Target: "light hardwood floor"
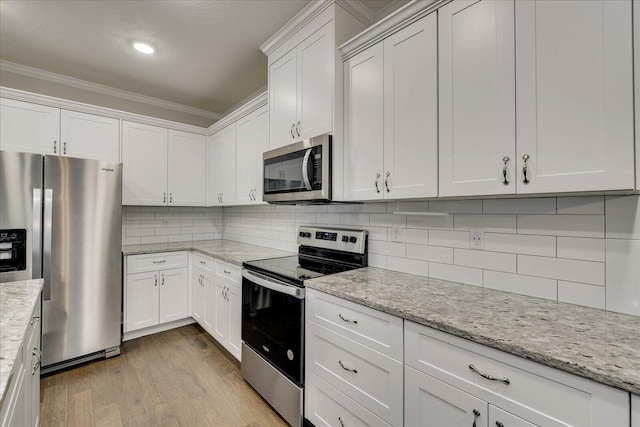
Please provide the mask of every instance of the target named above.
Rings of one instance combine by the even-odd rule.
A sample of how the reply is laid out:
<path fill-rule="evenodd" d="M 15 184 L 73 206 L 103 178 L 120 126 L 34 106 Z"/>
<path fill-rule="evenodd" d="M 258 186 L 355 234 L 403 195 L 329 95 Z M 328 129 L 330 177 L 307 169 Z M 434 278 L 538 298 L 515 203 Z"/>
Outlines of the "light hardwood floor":
<path fill-rule="evenodd" d="M 41 426 L 208 426 L 285 426 L 286 424 L 241 377 L 238 363 L 198 326 L 190 325 L 181 328 L 125 342 L 120 356 L 105 360 L 96 361 L 42 378 L 41 385 Z"/>

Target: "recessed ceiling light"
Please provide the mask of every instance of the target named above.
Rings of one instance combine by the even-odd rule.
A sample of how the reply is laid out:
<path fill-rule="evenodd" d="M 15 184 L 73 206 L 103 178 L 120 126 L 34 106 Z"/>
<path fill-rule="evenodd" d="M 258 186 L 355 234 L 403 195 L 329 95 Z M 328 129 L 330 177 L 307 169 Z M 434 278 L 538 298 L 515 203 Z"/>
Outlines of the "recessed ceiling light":
<path fill-rule="evenodd" d="M 156 51 L 155 50 L 152 46 L 144 42 L 136 41 L 132 43 L 132 46 L 138 51 L 145 54 L 152 54 Z"/>

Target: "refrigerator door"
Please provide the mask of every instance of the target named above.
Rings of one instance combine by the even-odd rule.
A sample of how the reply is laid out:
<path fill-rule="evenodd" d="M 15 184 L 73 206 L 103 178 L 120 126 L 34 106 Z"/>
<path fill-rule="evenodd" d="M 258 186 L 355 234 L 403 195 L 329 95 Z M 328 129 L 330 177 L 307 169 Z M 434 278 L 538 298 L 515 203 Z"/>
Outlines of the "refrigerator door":
<path fill-rule="evenodd" d="M 45 156 L 43 244 L 43 275 L 45 282 L 43 293 L 42 346 L 44 367 L 118 346 L 121 342 L 120 328 L 122 299 L 121 272 L 121 218 L 122 164 L 65 157 Z"/>
<path fill-rule="evenodd" d="M 35 154 L 0 151 L 0 230 L 19 229 L 26 230 L 25 246 L 26 250 L 26 268 L 14 271 L 0 271 L 0 283 L 31 279 L 41 277 L 41 207 L 42 168 L 43 156 Z M 10 256 L 6 253 L 2 255 Z"/>

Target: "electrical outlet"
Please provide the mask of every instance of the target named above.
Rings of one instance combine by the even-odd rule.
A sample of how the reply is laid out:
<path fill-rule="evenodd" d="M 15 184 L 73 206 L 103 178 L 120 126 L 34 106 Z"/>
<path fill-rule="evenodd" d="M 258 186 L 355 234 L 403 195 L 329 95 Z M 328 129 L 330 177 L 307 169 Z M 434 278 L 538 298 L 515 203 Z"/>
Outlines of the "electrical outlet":
<path fill-rule="evenodd" d="M 391 242 L 402 242 L 402 228 L 397 226 L 393 227 L 392 228 Z"/>
<path fill-rule="evenodd" d="M 471 249 L 482 250 L 484 249 L 484 242 L 485 234 L 483 229 L 471 228 L 469 236 L 469 244 Z"/>

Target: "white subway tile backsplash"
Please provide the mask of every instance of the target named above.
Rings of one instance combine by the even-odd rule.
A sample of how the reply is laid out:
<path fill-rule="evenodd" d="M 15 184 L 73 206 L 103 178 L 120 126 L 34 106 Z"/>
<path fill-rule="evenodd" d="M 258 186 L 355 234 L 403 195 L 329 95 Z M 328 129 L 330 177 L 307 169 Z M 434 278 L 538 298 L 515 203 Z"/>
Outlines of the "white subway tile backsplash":
<path fill-rule="evenodd" d="M 606 239 L 606 309 L 640 316 L 640 240 L 616 239 Z"/>
<path fill-rule="evenodd" d="M 556 236 L 544 236 L 515 234 L 485 233 L 485 250 L 489 251 L 522 254 L 547 256 L 556 257 Z"/>
<path fill-rule="evenodd" d="M 453 230 L 454 220 L 454 215 L 440 216 L 427 216 L 407 215 L 406 220 L 408 228 L 439 229 L 448 230 Z"/>
<path fill-rule="evenodd" d="M 579 282 L 598 285 L 605 285 L 605 263 L 554 258 L 524 255 L 517 255 L 517 272 L 520 274 L 543 277 L 568 281 Z"/>
<path fill-rule="evenodd" d="M 142 237 L 141 238 L 141 244 L 148 244 L 167 243 L 168 241 L 167 236 L 144 236 Z"/>
<path fill-rule="evenodd" d="M 605 201 L 606 219 L 606 237 L 618 239 L 640 239 L 640 195 L 634 195 L 630 196 L 608 196 Z"/>
<path fill-rule="evenodd" d="M 557 214 L 571 214 L 604 215 L 604 196 L 594 196 L 590 197 L 557 197 Z"/>
<path fill-rule="evenodd" d="M 412 244 L 406 244 L 407 258 L 449 264 L 453 264 L 454 256 L 454 249 L 452 248 L 433 246 L 418 245 Z"/>
<path fill-rule="evenodd" d="M 402 241 L 405 243 L 417 244 L 422 245 L 428 245 L 429 230 L 408 228 L 402 230 Z M 390 240 L 394 229 L 388 229 L 389 240 Z"/>
<path fill-rule="evenodd" d="M 369 225 L 369 214 L 357 213 L 341 213 L 340 216 L 340 225 L 358 225 L 362 226 Z"/>
<path fill-rule="evenodd" d="M 433 200 L 429 202 L 429 212 L 448 213 L 482 213 L 482 200 Z"/>
<path fill-rule="evenodd" d="M 385 269 L 387 268 L 387 256 L 379 254 L 369 253 L 368 256 L 368 266 Z"/>
<path fill-rule="evenodd" d="M 483 270 L 480 269 L 454 265 L 443 264 L 432 262 L 429 265 L 429 273 L 430 277 L 460 283 L 478 286 L 482 286 L 483 282 Z"/>
<path fill-rule="evenodd" d="M 373 240 L 369 242 L 369 251 L 372 253 L 394 256 L 399 257 L 406 257 L 406 244 L 393 242 L 379 241 Z"/>
<path fill-rule="evenodd" d="M 557 257 L 581 260 L 605 262 L 605 239 L 559 237 L 557 237 Z"/>
<path fill-rule="evenodd" d="M 400 212 L 429 212 L 429 201 L 401 201 L 399 202 L 389 202 L 386 204 L 387 208 L 387 213 Z"/>
<path fill-rule="evenodd" d="M 155 234 L 155 229 L 153 228 L 127 228 L 125 231 L 125 235 L 126 237 L 147 236 L 154 236 Z"/>
<path fill-rule="evenodd" d="M 516 255 L 504 253 L 455 248 L 454 251 L 454 264 L 463 266 L 480 268 L 490 270 L 516 273 Z"/>
<path fill-rule="evenodd" d="M 600 215 L 519 215 L 517 221 L 517 233 L 522 234 L 551 235 L 558 236 L 604 238 L 604 216 Z"/>
<path fill-rule="evenodd" d="M 139 245 L 140 243 L 140 237 L 123 237 L 122 242 L 123 245 Z"/>
<path fill-rule="evenodd" d="M 469 232 L 463 231 L 449 231 L 433 230 L 429 230 L 429 245 L 436 246 L 441 246 L 459 248 L 469 248 Z"/>
<path fill-rule="evenodd" d="M 506 199 L 484 200 L 483 203 L 483 213 L 488 214 L 556 214 L 556 198 L 529 198 L 527 199 Z"/>
<path fill-rule="evenodd" d="M 501 272 L 487 270 L 484 273 L 484 287 L 499 290 L 521 294 L 541 298 L 556 300 L 557 296 L 557 281 L 552 279 Z"/>
<path fill-rule="evenodd" d="M 167 227 L 163 228 L 158 228 L 155 230 L 155 234 L 160 236 L 161 235 L 177 235 L 181 234 L 181 228 L 179 227 Z"/>
<path fill-rule="evenodd" d="M 387 269 L 397 271 L 428 277 L 429 273 L 429 262 L 412 259 L 389 256 L 387 258 Z"/>
<path fill-rule="evenodd" d="M 374 226 L 395 227 L 393 226 L 406 227 L 407 225 L 407 219 L 405 215 L 383 214 L 370 214 L 370 225 Z"/>
<path fill-rule="evenodd" d="M 336 213 L 316 213 L 316 222 L 320 224 L 339 224 L 340 222 L 340 214 Z"/>
<path fill-rule="evenodd" d="M 471 228 L 478 228 L 482 229 L 486 232 L 505 233 L 516 233 L 516 215 L 493 215 L 471 214 L 456 214 L 454 218 L 454 230 L 467 231 Z"/>
<path fill-rule="evenodd" d="M 558 281 L 558 301 L 601 309 L 605 309 L 605 296 L 606 290 L 604 286 L 600 286 L 574 282 Z"/>

